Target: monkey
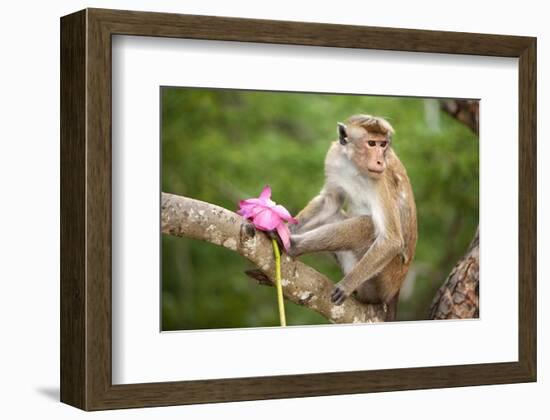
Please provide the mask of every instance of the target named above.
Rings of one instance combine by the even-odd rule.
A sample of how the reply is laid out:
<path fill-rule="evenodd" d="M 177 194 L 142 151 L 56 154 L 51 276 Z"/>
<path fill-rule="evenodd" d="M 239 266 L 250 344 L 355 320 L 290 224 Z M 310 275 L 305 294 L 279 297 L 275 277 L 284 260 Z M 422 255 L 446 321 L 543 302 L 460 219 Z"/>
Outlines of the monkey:
<path fill-rule="evenodd" d="M 331 293 L 331 302 L 340 306 L 353 292 L 360 302 L 372 304 L 387 304 L 386 321 L 395 320 L 399 293 L 415 253 L 417 238 L 417 222 L 416 207 L 412 188 L 407 172 L 392 147 L 393 127 L 384 118 L 361 114 L 351 116 L 346 122 L 337 124 L 338 139 L 331 143 L 325 159 L 325 183 L 321 190 L 296 217 L 299 223 L 291 227 L 291 245 L 288 253 L 293 257 L 312 252 L 329 251 L 334 254 L 344 276 L 334 287 Z"/>

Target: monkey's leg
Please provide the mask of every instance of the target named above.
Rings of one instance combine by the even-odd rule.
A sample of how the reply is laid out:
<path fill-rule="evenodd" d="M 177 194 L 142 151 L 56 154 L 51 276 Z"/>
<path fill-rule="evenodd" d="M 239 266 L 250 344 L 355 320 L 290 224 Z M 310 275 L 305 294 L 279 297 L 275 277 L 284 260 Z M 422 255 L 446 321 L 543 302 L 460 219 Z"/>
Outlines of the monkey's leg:
<path fill-rule="evenodd" d="M 401 248 L 401 244 L 397 241 L 385 238 L 381 240 L 376 240 L 373 244 L 354 267 L 351 272 L 347 273 L 341 281 L 336 284 L 331 295 L 331 301 L 338 305 L 342 304 L 346 299 L 366 281 L 372 281 L 374 277 L 382 271 L 395 256 L 397 256 Z"/>
<path fill-rule="evenodd" d="M 386 321 L 395 321 L 397 317 L 397 308 L 399 297 L 399 290 L 391 299 L 387 304 L 387 310 Z"/>
<path fill-rule="evenodd" d="M 289 254 L 295 256 L 313 252 L 328 251 L 352 250 L 360 248 L 368 248 L 374 240 L 374 226 L 370 216 L 359 216 L 327 224 L 301 234 L 291 236 L 291 248 Z"/>

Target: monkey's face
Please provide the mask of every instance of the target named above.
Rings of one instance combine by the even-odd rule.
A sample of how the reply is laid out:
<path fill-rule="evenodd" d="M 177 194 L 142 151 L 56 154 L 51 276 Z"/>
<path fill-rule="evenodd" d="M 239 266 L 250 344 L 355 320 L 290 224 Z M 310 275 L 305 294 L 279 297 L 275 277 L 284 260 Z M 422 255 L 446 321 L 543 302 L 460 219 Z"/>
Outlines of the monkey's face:
<path fill-rule="evenodd" d="M 347 132 L 350 144 L 344 147 L 350 146 L 353 150 L 351 159 L 361 173 L 368 176 L 373 179 L 377 179 L 381 178 L 386 168 L 386 151 L 390 145 L 388 139 L 385 134 L 375 133 L 370 133 L 360 127 L 348 127 Z"/>

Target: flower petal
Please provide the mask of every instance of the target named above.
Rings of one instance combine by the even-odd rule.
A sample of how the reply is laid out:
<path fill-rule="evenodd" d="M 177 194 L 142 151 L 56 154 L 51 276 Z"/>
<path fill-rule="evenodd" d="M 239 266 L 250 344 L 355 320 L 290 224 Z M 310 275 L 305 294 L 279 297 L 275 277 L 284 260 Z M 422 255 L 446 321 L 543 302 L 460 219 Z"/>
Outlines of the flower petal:
<path fill-rule="evenodd" d="M 237 213 L 246 218 L 249 218 L 254 216 L 260 211 L 266 207 L 260 199 L 254 198 L 253 199 L 241 200 L 239 202 L 239 210 Z"/>
<path fill-rule="evenodd" d="M 244 218 L 246 219 L 250 219 L 254 216 L 249 212 L 251 211 L 241 210 L 240 210 L 236 212 L 238 214 Z"/>
<path fill-rule="evenodd" d="M 298 221 L 290 215 L 290 214 L 286 208 L 281 205 L 276 205 L 272 210 L 276 212 L 279 216 L 282 219 L 290 223 L 296 224 Z"/>
<path fill-rule="evenodd" d="M 239 210 L 236 212 L 240 215 L 246 218 L 248 218 L 252 216 L 252 210 L 254 206 L 255 205 L 247 204 L 243 204 L 242 200 L 239 204 L 240 206 Z"/>
<path fill-rule="evenodd" d="M 278 225 L 283 223 L 278 215 L 269 209 L 263 209 L 254 216 L 253 222 L 256 227 L 261 230 L 265 230 L 269 231 L 275 229 Z"/>
<path fill-rule="evenodd" d="M 270 200 L 272 192 L 270 186 L 268 185 L 266 185 L 262 191 L 259 198 L 260 200 L 264 200 L 265 201 Z"/>
<path fill-rule="evenodd" d="M 251 216 L 254 217 L 265 210 L 269 210 L 265 208 L 265 207 L 257 205 L 257 206 L 252 207 L 250 211 Z"/>
<path fill-rule="evenodd" d="M 283 223 L 280 223 L 277 227 L 277 232 L 281 240 L 286 251 L 290 250 L 290 232 L 287 225 Z"/>
<path fill-rule="evenodd" d="M 257 205 L 264 204 L 264 200 L 257 198 L 248 198 L 250 199 L 240 200 L 239 203 L 240 206 L 245 205 Z"/>

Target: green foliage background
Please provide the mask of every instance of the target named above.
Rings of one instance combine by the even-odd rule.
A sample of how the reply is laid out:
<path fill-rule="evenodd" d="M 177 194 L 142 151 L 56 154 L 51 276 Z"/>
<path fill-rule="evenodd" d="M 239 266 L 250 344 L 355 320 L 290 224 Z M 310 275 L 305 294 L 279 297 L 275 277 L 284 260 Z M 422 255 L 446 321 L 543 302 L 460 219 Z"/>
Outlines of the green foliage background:
<path fill-rule="evenodd" d="M 396 129 L 393 146 L 407 169 L 414 190 L 418 211 L 419 237 L 414 265 L 411 270 L 414 280 L 403 290 L 398 316 L 401 320 L 425 320 L 431 299 L 456 262 L 465 251 L 478 223 L 479 148 L 476 136 L 467 128 L 439 110 L 437 100 L 430 99 L 348 95 L 314 94 L 182 88 L 162 88 L 162 191 L 201 199 L 236 211 L 238 199 L 258 196 L 264 185 L 269 184 L 273 191 L 273 199 L 295 214 L 319 191 L 323 183 L 323 163 L 327 148 L 336 136 L 336 123 L 356 113 L 366 113 L 386 117 Z M 275 289 L 258 285 L 242 273 L 250 264 L 235 252 L 208 243 L 162 235 L 162 330 L 274 326 L 278 325 Z M 320 324 L 328 322 L 312 311 L 286 302 L 288 325 Z M 336 282 L 341 278 L 339 269 L 330 255 L 314 255 L 301 258 Z"/>

